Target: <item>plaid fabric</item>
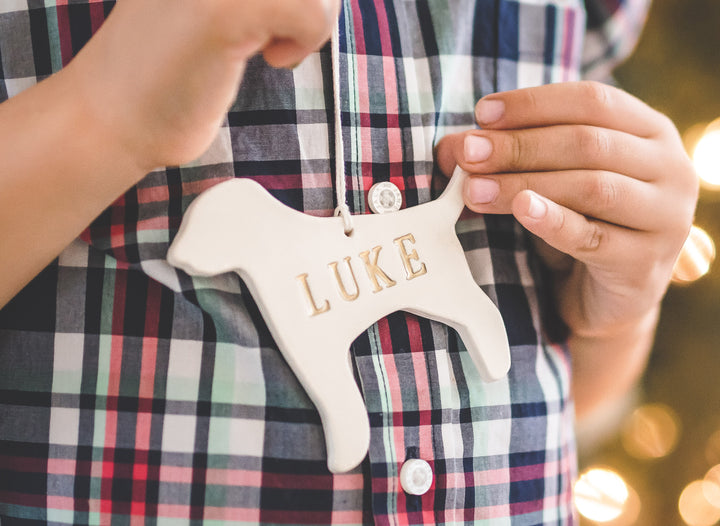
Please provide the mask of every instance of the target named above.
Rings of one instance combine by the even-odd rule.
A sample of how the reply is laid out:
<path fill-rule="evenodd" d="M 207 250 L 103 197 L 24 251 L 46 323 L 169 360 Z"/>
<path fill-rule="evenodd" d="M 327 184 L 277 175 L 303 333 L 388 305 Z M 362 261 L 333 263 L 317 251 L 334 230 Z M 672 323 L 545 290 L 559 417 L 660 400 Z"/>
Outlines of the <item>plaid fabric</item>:
<path fill-rule="evenodd" d="M 116 202 L 1 312 L 0 320 L 0 524 L 24 524 L 486 524 L 572 524 L 571 486 L 575 463 L 567 352 L 543 338 L 533 258 L 522 232 L 509 217 L 464 216 L 457 227 L 476 281 L 500 307 L 507 325 L 513 361 L 508 377 L 494 384 L 482 382 L 456 334 L 443 325 L 398 312 L 370 327 L 352 345 L 353 363 L 371 421 L 370 452 L 354 472 L 333 476 L 327 471 L 324 440 L 318 414 L 279 353 L 246 287 L 235 275 L 195 279 L 170 267 L 163 259 L 186 207 L 202 190 L 231 177 L 252 177 L 287 205 L 313 215 L 330 215 L 334 204 L 331 59 L 328 46 L 292 71 L 272 69 L 258 59 L 251 61 L 238 98 L 211 149 L 193 164 L 155 171 Z M 340 21 L 342 114 L 349 205 L 355 214 L 366 213 L 367 191 L 375 181 L 390 180 L 401 189 L 406 207 L 432 199 L 433 146 L 441 135 L 473 126 L 473 102 L 493 91 L 579 78 L 586 12 L 578 0 L 345 0 Z M 91 0 L 0 0 L 0 101 L 19 92 L 66 65 L 108 15 L 114 2 Z M 399 469 L 408 458 L 427 459 L 435 475 L 430 491 L 421 496 L 406 495 L 399 483 Z M 601 20 L 641 19 L 634 0 L 597 1 L 593 27 L 602 28 Z M 594 54 L 606 58 L 621 48 L 614 37 L 611 51 Z"/>

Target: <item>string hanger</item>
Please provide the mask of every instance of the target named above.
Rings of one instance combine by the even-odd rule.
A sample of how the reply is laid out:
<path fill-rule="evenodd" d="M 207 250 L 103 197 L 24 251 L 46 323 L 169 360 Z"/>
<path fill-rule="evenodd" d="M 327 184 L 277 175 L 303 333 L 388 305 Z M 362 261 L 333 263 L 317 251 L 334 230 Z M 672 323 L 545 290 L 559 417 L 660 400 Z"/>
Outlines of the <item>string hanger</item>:
<path fill-rule="evenodd" d="M 331 62 L 333 86 L 335 159 L 336 197 L 337 205 L 333 214 L 342 218 L 344 226 L 344 231 L 347 236 L 351 235 L 353 231 L 353 224 L 352 215 L 348 206 L 346 196 L 346 184 L 341 115 L 340 76 L 339 26 L 339 21 L 337 21 L 334 26 L 331 38 Z"/>

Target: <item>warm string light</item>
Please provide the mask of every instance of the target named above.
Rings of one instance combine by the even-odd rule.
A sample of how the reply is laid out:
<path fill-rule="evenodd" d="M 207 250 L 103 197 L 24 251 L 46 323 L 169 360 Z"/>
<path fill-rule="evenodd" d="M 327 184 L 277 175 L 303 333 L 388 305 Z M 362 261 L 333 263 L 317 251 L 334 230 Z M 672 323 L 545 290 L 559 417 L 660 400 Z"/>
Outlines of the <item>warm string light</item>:
<path fill-rule="evenodd" d="M 720 119 L 717 119 L 705 127 L 697 140 L 691 137 L 687 140 L 695 143 L 689 145 L 691 148 L 691 156 L 702 185 L 709 190 L 720 190 Z"/>
<path fill-rule="evenodd" d="M 574 489 L 574 501 L 579 514 L 592 523 L 607 526 L 633 526 L 640 515 L 641 503 L 638 495 L 616 471 L 602 467 L 590 467 L 579 477 Z M 671 408 L 663 404 L 646 404 L 636 409 L 627 419 L 622 428 L 621 434 L 623 444 L 628 454 L 638 459 L 649 460 L 665 457 L 673 451 L 679 437 L 680 419 Z M 703 479 L 690 482 L 682 491 L 678 500 L 678 511 L 686 526 L 713 526 L 720 522 L 720 465 L 718 447 L 720 443 L 720 429 L 707 440 L 706 456 L 708 460 L 717 462 L 705 475 Z"/>
<path fill-rule="evenodd" d="M 581 475 L 575 485 L 575 504 L 582 515 L 597 522 L 605 522 L 613 520 L 621 514 L 629 493 L 626 483 L 617 473 L 608 469 L 600 468 L 592 468 Z"/>
<path fill-rule="evenodd" d="M 706 474 L 703 479 L 690 482 L 683 490 L 678 500 L 678 510 L 684 522 L 689 526 L 711 526 L 720 522 L 720 431 L 716 431 L 709 439 L 705 449 L 705 456 L 708 462 L 716 464 Z M 701 187 L 707 191 L 720 191 L 720 118 L 707 125 L 698 124 L 689 129 L 684 136 L 685 143 L 701 183 Z M 714 243 L 709 234 L 697 226 L 693 226 L 680 254 L 673 271 L 673 282 L 678 283 L 690 283 L 708 273 L 716 255 Z"/>
<path fill-rule="evenodd" d="M 712 504 L 708 499 L 706 495 L 718 495 L 720 488 L 713 481 L 699 480 L 694 480 L 685 487 L 680 496 L 678 502 L 678 510 L 684 522 L 689 526 L 711 526 L 717 523 L 720 519 L 720 509 Z"/>
<path fill-rule="evenodd" d="M 706 459 L 710 462 L 717 462 L 706 473 L 703 479 L 690 482 L 683 490 L 678 501 L 678 510 L 684 522 L 689 526 L 712 526 L 720 522 L 720 456 L 717 451 L 720 440 L 720 429 L 709 437 L 705 452 Z"/>
<path fill-rule="evenodd" d="M 720 430 L 716 430 L 708 439 L 705 450 L 705 457 L 709 464 L 714 464 L 706 473 L 702 479 L 690 482 L 683 490 L 678 500 L 678 510 L 685 524 L 689 526 L 712 526 L 720 523 Z"/>
<path fill-rule="evenodd" d="M 708 124 L 698 124 L 691 127 L 686 131 L 683 137 L 686 149 L 691 156 L 702 187 L 711 191 L 720 191 L 720 118 Z M 673 282 L 681 284 L 691 283 L 708 273 L 716 255 L 715 246 L 711 236 L 698 226 L 693 226 L 675 264 L 673 271 Z"/>
<path fill-rule="evenodd" d="M 720 509 L 720 465 L 715 465 L 708 471 L 703 479 L 703 494 L 706 500 L 714 507 Z"/>
<path fill-rule="evenodd" d="M 641 508 L 640 497 L 621 475 L 611 469 L 600 467 L 590 467 L 579 477 L 574 489 L 574 500 L 576 508 L 581 516 L 592 524 L 601 524 L 605 526 L 630 526 L 637 524 Z M 631 456 L 637 459 L 648 461 L 664 458 L 674 450 L 680 436 L 680 418 L 670 407 L 660 404 L 648 404 L 638 408 L 626 419 L 620 433 L 624 449 Z M 713 526 L 720 523 L 720 429 L 709 438 L 705 451 L 705 457 L 711 467 L 702 479 L 690 482 L 679 495 L 677 509 L 686 526 Z M 699 124 L 688 130 L 684 136 L 685 144 L 701 183 L 704 192 L 720 192 L 720 118 L 709 124 Z M 706 275 L 710 270 L 716 256 L 715 245 L 711 236 L 697 225 L 693 225 L 673 270 L 673 282 L 677 284 L 691 283 Z"/>
<path fill-rule="evenodd" d="M 641 500 L 639 495 L 624 479 L 622 475 L 611 469 L 596 466 L 588 469 L 582 474 L 574 488 L 574 501 L 579 514 L 590 523 L 605 526 L 636 526 L 641 510 Z M 669 455 L 674 449 L 680 433 L 680 420 L 677 414 L 669 407 L 663 404 L 645 404 L 634 410 L 625 420 L 621 428 L 621 435 L 623 446 L 629 455 L 642 460 L 658 459 Z"/>
<path fill-rule="evenodd" d="M 674 448 L 677 442 L 679 434 L 679 418 L 671 408 L 662 404 L 647 404 L 636 409 L 627 419 L 623 426 L 621 433 L 622 442 L 625 449 L 631 456 L 641 459 L 657 459 L 667 456 Z"/>
<path fill-rule="evenodd" d="M 689 526 L 712 526 L 720 522 L 720 429 L 709 437 L 705 451 L 706 460 L 711 463 L 715 463 L 706 473 L 702 479 L 690 482 L 683 490 L 678 501 L 678 510 L 684 522 Z"/>
<path fill-rule="evenodd" d="M 684 244 L 673 269 L 672 279 L 676 283 L 690 283 L 698 279 L 708 273 L 716 255 L 715 246 L 713 241 L 709 234 L 699 227 L 693 226 Z"/>
<path fill-rule="evenodd" d="M 595 523 L 600 523 L 606 526 L 629 526 L 636 520 L 640 510 L 640 502 L 636 492 L 630 487 L 620 475 L 613 470 L 601 467 L 593 467 L 584 472 L 577 481 L 574 488 L 574 502 L 579 514 Z"/>

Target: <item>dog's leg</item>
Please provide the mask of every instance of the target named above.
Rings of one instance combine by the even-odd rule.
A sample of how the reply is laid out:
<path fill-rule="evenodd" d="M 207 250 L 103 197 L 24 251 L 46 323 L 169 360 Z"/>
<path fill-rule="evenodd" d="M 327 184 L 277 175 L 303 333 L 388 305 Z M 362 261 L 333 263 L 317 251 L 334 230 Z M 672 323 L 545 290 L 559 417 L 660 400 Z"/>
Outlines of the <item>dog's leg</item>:
<path fill-rule="evenodd" d="M 285 354 L 292 368 L 319 412 L 321 417 L 326 443 L 329 470 L 334 473 L 343 473 L 355 468 L 364 458 L 368 451 L 370 434 L 367 410 L 353 375 L 349 359 L 349 343 L 328 340 L 319 334 L 317 338 L 307 335 L 304 339 L 296 343 L 290 356 Z"/>
<path fill-rule="evenodd" d="M 465 287 L 448 288 L 447 284 L 441 284 L 423 296 L 427 299 L 421 307 L 410 309 L 413 313 L 442 322 L 457 330 L 481 376 L 487 381 L 497 380 L 506 375 L 510 365 L 510 355 L 506 331 L 502 317 L 497 307 L 475 283 L 471 282 Z"/>
<path fill-rule="evenodd" d="M 466 291 L 468 297 L 464 314 L 457 313 L 450 324 L 459 334 L 481 375 L 488 381 L 495 381 L 505 376 L 510 368 L 510 353 L 507 335 L 504 323 L 500 313 L 496 306 L 481 289 L 477 288 L 471 291 Z"/>

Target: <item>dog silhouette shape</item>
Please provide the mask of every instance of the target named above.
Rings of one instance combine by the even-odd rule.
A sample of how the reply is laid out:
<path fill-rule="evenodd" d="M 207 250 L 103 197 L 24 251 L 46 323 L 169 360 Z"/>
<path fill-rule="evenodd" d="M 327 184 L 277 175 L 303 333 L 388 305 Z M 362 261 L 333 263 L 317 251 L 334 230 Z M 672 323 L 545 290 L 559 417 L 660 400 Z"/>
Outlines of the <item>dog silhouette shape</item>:
<path fill-rule="evenodd" d="M 370 430 L 366 408 L 353 375 L 349 353 L 352 342 L 373 323 L 393 312 L 402 310 L 447 324 L 458 332 L 484 380 L 491 381 L 504 377 L 510 366 L 510 353 L 504 324 L 498 309 L 474 281 L 454 227 L 463 209 L 462 186 L 467 174 L 458 168 L 441 196 L 434 201 L 387 214 L 352 216 L 353 231 L 346 235 L 341 217 L 314 217 L 284 206 L 252 179 L 232 179 L 208 189 L 191 203 L 168 253 L 168 263 L 192 275 L 211 276 L 234 270 L 246 283 L 279 348 L 320 413 L 325 437 L 329 471 L 340 474 L 356 467 L 368 452 Z"/>

